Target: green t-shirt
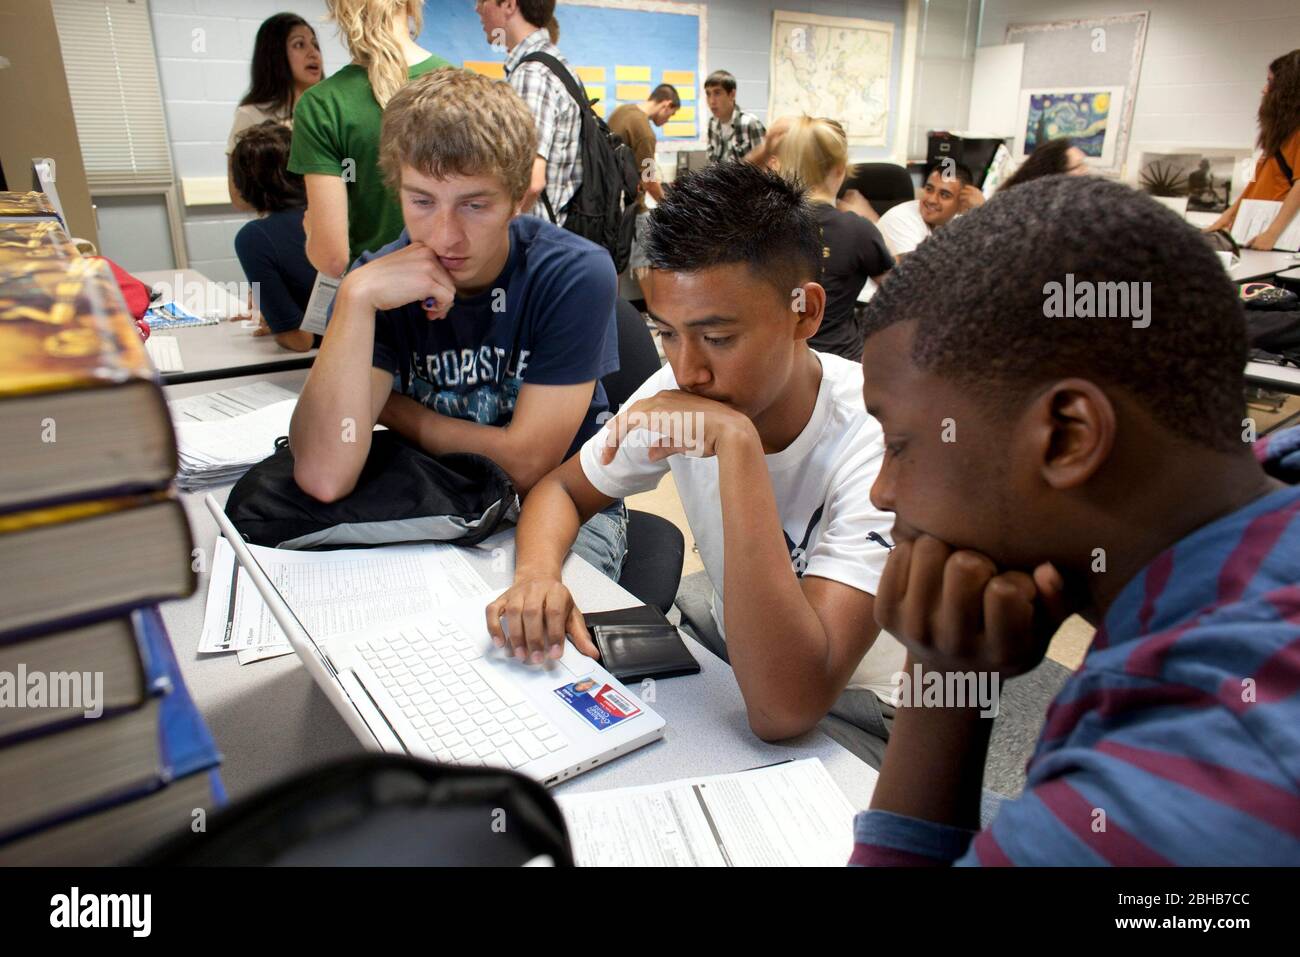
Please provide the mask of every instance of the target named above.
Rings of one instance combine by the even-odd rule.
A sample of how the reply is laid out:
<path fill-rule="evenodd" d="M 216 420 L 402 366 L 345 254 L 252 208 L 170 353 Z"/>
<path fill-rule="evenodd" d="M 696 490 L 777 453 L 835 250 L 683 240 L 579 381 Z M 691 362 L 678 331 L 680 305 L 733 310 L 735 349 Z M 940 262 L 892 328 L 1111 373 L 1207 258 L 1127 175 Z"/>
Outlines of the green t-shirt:
<path fill-rule="evenodd" d="M 295 106 L 289 170 L 301 174 L 321 174 L 345 177 L 348 197 L 349 256 L 352 262 L 363 252 L 376 250 L 398 238 L 403 228 L 400 206 L 384 182 L 378 159 L 382 111 L 373 94 L 364 68 L 351 63 L 306 91 Z M 452 64 L 435 55 L 409 67 L 408 79 Z"/>

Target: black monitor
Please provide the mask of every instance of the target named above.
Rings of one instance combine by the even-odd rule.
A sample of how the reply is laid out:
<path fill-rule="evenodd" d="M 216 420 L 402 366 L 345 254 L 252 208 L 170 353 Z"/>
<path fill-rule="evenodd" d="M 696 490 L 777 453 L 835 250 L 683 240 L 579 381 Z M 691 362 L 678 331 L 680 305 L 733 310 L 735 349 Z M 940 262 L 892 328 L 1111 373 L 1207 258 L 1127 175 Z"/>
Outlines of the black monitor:
<path fill-rule="evenodd" d="M 988 171 L 998 147 L 1007 143 L 1004 138 L 985 138 L 967 137 L 945 131 L 929 131 L 926 170 L 933 170 L 946 157 L 969 170 L 977 187 L 982 187 Z"/>

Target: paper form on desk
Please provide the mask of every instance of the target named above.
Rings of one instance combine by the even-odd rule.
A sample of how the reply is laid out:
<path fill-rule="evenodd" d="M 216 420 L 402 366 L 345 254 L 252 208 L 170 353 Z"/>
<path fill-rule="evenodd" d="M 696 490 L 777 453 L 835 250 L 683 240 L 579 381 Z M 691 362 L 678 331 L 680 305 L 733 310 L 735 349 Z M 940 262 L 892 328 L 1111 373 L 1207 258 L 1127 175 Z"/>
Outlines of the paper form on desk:
<path fill-rule="evenodd" d="M 344 549 L 321 552 L 297 551 L 248 546 L 307 631 L 317 640 L 416 615 L 432 614 L 442 603 L 482 596 L 484 603 L 493 591 L 455 545 L 411 544 L 364 549 Z M 198 653 L 239 652 L 241 664 L 291 652 L 287 639 L 224 538 L 217 538 Z"/>
<path fill-rule="evenodd" d="M 818 758 L 810 758 L 742 772 L 602 792 L 556 795 L 572 841 L 575 863 L 584 866 L 845 866 L 852 852 L 854 809 Z"/>
<path fill-rule="evenodd" d="M 169 406 L 174 422 L 178 424 L 201 421 L 218 421 L 227 420 L 279 402 L 295 399 L 295 393 L 269 382 L 262 381 L 230 389 L 191 396 L 169 402 Z"/>

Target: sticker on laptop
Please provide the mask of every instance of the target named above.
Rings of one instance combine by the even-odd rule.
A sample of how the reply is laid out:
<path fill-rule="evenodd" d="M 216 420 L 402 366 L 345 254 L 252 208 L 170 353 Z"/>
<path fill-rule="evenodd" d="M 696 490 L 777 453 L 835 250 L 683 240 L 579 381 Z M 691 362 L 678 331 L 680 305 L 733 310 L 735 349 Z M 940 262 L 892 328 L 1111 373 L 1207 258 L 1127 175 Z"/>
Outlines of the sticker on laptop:
<path fill-rule="evenodd" d="M 623 721 L 641 713 L 641 709 L 626 696 L 611 685 L 592 678 L 584 678 L 555 689 L 555 693 L 598 731 L 606 730 Z"/>

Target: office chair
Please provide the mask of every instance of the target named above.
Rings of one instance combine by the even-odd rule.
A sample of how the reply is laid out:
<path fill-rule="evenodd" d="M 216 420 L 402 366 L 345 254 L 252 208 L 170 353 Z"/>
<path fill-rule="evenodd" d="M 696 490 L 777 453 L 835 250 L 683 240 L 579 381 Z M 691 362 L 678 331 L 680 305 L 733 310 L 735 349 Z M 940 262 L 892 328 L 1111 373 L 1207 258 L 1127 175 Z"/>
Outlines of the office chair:
<path fill-rule="evenodd" d="M 684 536 L 673 523 L 659 516 L 636 510 L 628 510 L 627 557 L 618 583 L 642 602 L 657 608 L 665 614 L 672 606 L 680 581 L 684 555 Z M 640 312 L 621 297 L 617 302 L 617 330 L 620 368 L 602 379 L 612 412 L 616 412 L 640 385 L 660 368 L 660 359 L 651 334 Z"/>
<path fill-rule="evenodd" d="M 841 196 L 846 189 L 856 189 L 868 200 L 879 215 L 883 215 L 888 209 L 916 198 L 916 188 L 910 175 L 904 167 L 889 163 L 861 163 L 852 168 L 842 187 Z"/>

